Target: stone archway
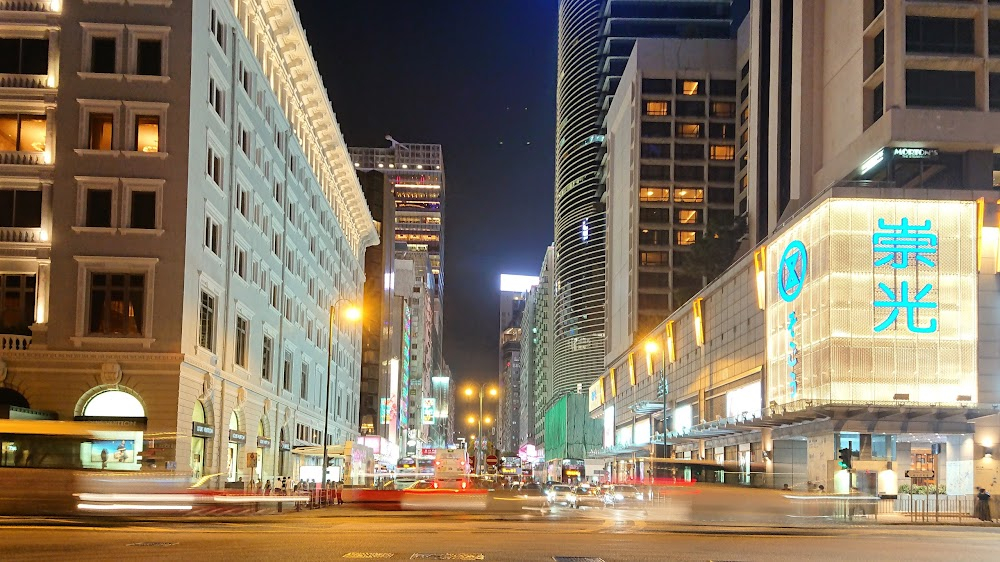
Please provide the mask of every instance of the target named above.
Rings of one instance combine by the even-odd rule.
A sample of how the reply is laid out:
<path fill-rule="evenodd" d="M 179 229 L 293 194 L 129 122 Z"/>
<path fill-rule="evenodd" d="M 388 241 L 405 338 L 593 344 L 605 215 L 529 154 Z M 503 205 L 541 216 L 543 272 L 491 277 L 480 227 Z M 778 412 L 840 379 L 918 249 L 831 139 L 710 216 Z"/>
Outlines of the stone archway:
<path fill-rule="evenodd" d="M 26 409 L 30 408 L 28 400 L 18 391 L 8 387 L 0 387 L 0 407 L 7 406 L 13 406 Z"/>

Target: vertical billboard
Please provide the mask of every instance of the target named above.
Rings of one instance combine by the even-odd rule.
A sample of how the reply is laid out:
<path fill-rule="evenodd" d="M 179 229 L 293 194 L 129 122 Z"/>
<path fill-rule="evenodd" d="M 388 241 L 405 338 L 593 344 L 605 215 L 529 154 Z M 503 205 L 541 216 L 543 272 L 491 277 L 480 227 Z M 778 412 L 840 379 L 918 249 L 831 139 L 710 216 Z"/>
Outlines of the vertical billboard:
<path fill-rule="evenodd" d="M 943 403 L 958 402 L 960 396 L 977 397 L 977 218 L 975 202 L 831 198 L 819 204 L 779 235 L 767 246 L 767 401 L 782 404 L 798 401 L 867 403 L 900 400 Z"/>
<path fill-rule="evenodd" d="M 402 310 L 403 317 L 402 322 L 400 360 L 400 390 L 399 417 L 398 419 L 400 428 L 406 428 L 408 424 L 409 397 L 411 336 L 411 314 L 410 307 L 404 303 Z"/>

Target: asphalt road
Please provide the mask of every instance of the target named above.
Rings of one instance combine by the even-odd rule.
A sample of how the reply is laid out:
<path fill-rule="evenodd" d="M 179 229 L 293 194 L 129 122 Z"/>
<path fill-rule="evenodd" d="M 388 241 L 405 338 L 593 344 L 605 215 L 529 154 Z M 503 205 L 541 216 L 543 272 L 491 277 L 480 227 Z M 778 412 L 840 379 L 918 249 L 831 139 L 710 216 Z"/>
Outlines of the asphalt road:
<path fill-rule="evenodd" d="M 275 516 L 260 516 L 222 520 L 207 518 L 149 521 L 70 520 L 7 518 L 0 520 L 0 560 L 166 560 L 201 561 L 404 559 L 512 561 L 584 561 L 677 561 L 942 560 L 996 560 L 1000 549 L 1000 530 L 996 527 L 937 527 L 848 525 L 799 527 L 766 525 L 748 526 L 686 525 L 637 517 L 626 511 L 609 510 L 598 517 L 585 511 L 542 513 L 533 512 L 480 514 L 433 512 L 382 512 L 349 506 Z"/>

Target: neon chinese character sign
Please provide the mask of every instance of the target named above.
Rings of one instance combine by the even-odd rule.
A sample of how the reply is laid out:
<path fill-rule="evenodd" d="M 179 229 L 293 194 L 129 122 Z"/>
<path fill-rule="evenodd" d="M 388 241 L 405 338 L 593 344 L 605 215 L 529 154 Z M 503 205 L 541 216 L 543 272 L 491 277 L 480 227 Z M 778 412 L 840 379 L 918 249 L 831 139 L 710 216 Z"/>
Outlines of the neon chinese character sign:
<path fill-rule="evenodd" d="M 808 256 L 804 243 L 799 240 L 792 240 L 784 250 L 778 267 L 777 278 L 777 287 L 779 295 L 783 301 L 790 303 L 798 297 L 802 290 L 807 272 Z M 796 340 L 796 326 L 798 322 L 797 312 L 793 310 L 787 317 L 787 329 L 788 341 L 786 361 L 789 368 L 788 383 L 792 400 L 797 397 L 800 384 L 799 375 L 799 350 Z"/>
<path fill-rule="evenodd" d="M 898 290 L 882 282 L 878 283 L 878 288 L 886 296 L 885 300 L 875 300 L 872 305 L 877 309 L 889 309 L 886 318 L 874 326 L 875 333 L 882 332 L 895 324 L 901 312 L 905 310 L 906 326 L 911 333 L 928 334 L 938 330 L 937 318 L 931 318 L 923 325 L 918 321 L 919 311 L 937 309 L 939 304 L 929 296 L 933 289 L 933 284 L 925 283 L 911 289 L 908 277 L 916 278 L 921 268 L 936 268 L 936 259 L 938 251 L 938 237 L 932 230 L 932 220 L 925 220 L 922 225 L 912 224 L 905 216 L 898 224 L 891 224 L 881 217 L 877 222 L 878 229 L 872 236 L 874 263 L 876 267 L 890 267 L 899 271 L 896 277 L 904 277 L 899 281 Z"/>

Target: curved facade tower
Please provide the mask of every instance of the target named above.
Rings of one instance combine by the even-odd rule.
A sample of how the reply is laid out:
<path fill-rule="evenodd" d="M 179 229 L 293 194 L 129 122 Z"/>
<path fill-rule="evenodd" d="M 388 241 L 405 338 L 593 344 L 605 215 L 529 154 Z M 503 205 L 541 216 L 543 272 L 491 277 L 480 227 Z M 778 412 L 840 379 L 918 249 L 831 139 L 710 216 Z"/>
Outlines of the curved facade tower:
<path fill-rule="evenodd" d="M 602 0 L 560 0 L 559 10 L 556 127 L 555 246 L 553 301 L 553 357 L 550 396 L 554 399 L 576 390 L 577 383 L 586 388 L 603 370 L 605 298 L 605 215 L 597 201 L 598 155 L 601 144 L 599 121 L 599 49 Z"/>

